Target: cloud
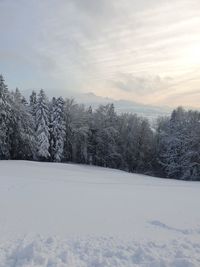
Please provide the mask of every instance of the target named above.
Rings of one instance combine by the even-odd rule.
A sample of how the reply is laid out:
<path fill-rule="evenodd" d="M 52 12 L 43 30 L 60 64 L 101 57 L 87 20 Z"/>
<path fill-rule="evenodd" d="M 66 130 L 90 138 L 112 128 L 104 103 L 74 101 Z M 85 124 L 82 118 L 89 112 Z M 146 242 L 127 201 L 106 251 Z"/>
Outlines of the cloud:
<path fill-rule="evenodd" d="M 98 18 L 103 16 L 104 17 L 114 13 L 114 3 L 113 1 L 101 0 L 97 1 L 89 0 L 73 0 L 72 3 L 73 4 L 74 4 L 79 12 L 81 11 L 79 10 L 83 11 L 90 16 L 95 17 L 95 16 Z"/>
<path fill-rule="evenodd" d="M 135 76 L 132 74 L 120 74 L 122 75 L 117 75 L 121 77 L 121 79 L 117 81 L 113 81 L 113 83 L 116 88 L 126 92 L 135 93 L 139 95 L 151 94 L 157 92 L 161 93 L 170 87 L 173 81 L 174 80 L 170 77 L 166 77 L 162 78 L 159 76 Z"/>
<path fill-rule="evenodd" d="M 196 76 L 195 71 L 200 65 L 200 59 L 195 56 L 194 49 L 200 47 L 200 4 L 199 0 L 159 0 L 128 0 L 124 1 L 118 0 L 101 0 L 97 1 L 91 0 L 50 0 L 46 1 L 32 0 L 9 0 L 5 1 L 0 0 L 1 15 L 0 20 L 1 27 L 0 58 L 4 58 L 0 62 L 0 70 L 8 69 L 11 78 L 17 70 L 19 80 L 25 81 L 23 71 L 19 74 L 21 68 L 23 70 L 29 66 L 35 86 L 40 87 L 41 79 L 44 88 L 55 87 L 57 83 L 64 90 L 91 91 L 98 95 L 119 98 L 123 98 L 152 103 L 155 99 L 155 94 L 160 104 L 175 92 L 193 90 L 198 89 L 192 83 L 182 89 L 183 81 L 189 79 L 191 71 Z M 19 62 L 22 68 L 18 66 L 16 58 L 22 58 Z M 24 87 L 29 86 L 24 81 Z"/>

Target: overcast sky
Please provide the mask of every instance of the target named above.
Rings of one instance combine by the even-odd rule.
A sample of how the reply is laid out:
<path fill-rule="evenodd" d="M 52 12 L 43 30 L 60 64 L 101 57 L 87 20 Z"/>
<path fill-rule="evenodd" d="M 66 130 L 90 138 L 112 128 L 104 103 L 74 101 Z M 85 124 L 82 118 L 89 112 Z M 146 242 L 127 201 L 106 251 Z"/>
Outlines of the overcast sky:
<path fill-rule="evenodd" d="M 23 90 L 29 90 L 33 88 L 44 88 L 47 92 L 64 95 L 91 92 L 101 96 L 106 96 L 118 99 L 128 99 L 147 104 L 166 105 L 184 105 L 196 107 L 200 107 L 200 0 L 67 0 L 0 0 L 0 71 L 4 76 L 8 85 L 12 89 L 17 86 Z"/>

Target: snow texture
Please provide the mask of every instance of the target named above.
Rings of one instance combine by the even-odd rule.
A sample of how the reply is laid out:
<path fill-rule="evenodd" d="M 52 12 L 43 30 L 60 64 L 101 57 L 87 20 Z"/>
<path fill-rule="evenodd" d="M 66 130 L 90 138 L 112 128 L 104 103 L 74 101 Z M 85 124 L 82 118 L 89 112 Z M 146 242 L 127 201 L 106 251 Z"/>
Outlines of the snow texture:
<path fill-rule="evenodd" d="M 124 241 L 110 237 L 89 237 L 63 240 L 63 239 L 53 237 L 45 238 L 38 236 L 33 240 L 26 238 L 19 240 L 17 240 L 13 243 L 9 243 L 0 248 L 0 267 L 13 266 L 19 267 L 42 266 L 48 267 L 56 266 L 63 267 L 68 266 L 72 267 L 76 266 L 83 267 L 89 266 L 94 267 L 109 266 L 122 267 L 136 267 L 140 266 L 145 267 L 188 267 L 199 266 L 200 258 L 200 243 L 191 243 L 190 241 L 186 240 L 182 242 L 175 240 L 169 243 L 159 243 L 150 242 L 140 243 L 133 240 L 124 242 Z"/>
<path fill-rule="evenodd" d="M 105 267 L 109 266 L 122 267 L 131 266 L 136 267 L 200 267 L 200 212 L 199 208 L 200 198 L 200 184 L 196 182 L 190 182 L 162 179 L 126 173 L 121 171 L 96 167 L 67 164 L 27 162 L 23 161 L 0 161 L 0 267 L 35 267 L 45 266 L 52 267 L 56 266 L 63 267 Z"/>

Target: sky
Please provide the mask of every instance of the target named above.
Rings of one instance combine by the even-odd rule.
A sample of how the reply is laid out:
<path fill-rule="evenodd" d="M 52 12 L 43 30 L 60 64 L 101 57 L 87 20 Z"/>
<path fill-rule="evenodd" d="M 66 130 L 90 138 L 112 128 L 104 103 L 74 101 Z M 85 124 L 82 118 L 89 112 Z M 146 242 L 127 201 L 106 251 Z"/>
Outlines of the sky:
<path fill-rule="evenodd" d="M 99 96 L 130 100 L 146 104 L 156 105 L 200 107 L 200 0 L 67 0 L 0 0 L 0 71 L 3 75 L 10 89 L 14 89 L 17 85 L 24 93 L 34 89 L 44 88 L 48 94 L 67 96 L 91 92 Z"/>

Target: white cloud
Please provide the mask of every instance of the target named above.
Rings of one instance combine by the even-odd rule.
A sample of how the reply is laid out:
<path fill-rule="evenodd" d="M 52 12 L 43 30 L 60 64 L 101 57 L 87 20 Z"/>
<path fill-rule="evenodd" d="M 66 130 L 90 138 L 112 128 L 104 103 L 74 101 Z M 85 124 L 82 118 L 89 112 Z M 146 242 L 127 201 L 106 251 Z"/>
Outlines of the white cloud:
<path fill-rule="evenodd" d="M 34 84 L 40 87 L 41 78 L 44 74 L 43 85 L 46 81 L 46 87 L 58 85 L 64 89 L 71 89 L 83 91 L 92 91 L 100 95 L 108 94 L 109 97 L 124 98 L 152 103 L 156 101 L 163 103 L 175 93 L 187 92 L 197 89 L 195 83 L 188 82 L 191 72 L 197 79 L 200 74 L 195 72 L 200 66 L 200 58 L 195 56 L 194 48 L 200 47 L 200 0 L 159 0 L 129 0 L 125 1 L 115 0 L 101 0 L 97 1 L 89 0 L 52 0 L 46 1 L 32 0 L 28 1 L 22 0 L 16 1 L 12 0 L 4 1 L 0 0 L 1 14 L 0 23 L 5 25 L 0 30 L 1 37 L 0 48 L 0 57 L 5 58 L 0 65 L 3 73 L 4 67 L 11 63 L 12 59 L 11 55 L 23 55 L 24 61 L 20 63 L 25 65 L 26 59 L 32 66 L 31 70 Z M 187 80 L 187 86 L 182 89 L 183 85 L 180 80 Z M 176 99 L 176 103 L 181 102 L 181 97 Z M 8 68 L 9 75 L 13 76 L 12 71 Z M 16 60 L 14 66 L 19 69 Z M 19 78 L 23 80 L 23 72 Z M 41 77 L 38 79 L 38 71 Z M 168 77 L 172 77 L 169 81 Z"/>
<path fill-rule="evenodd" d="M 117 81 L 113 81 L 114 86 L 123 91 L 134 93 L 144 96 L 146 94 L 151 94 L 155 92 L 157 93 L 157 92 L 161 93 L 167 89 L 172 85 L 173 79 L 170 77 L 166 77 L 162 78 L 159 76 L 140 76 L 142 77 L 132 75 L 132 74 L 120 74 L 117 76 L 121 79 Z"/>

